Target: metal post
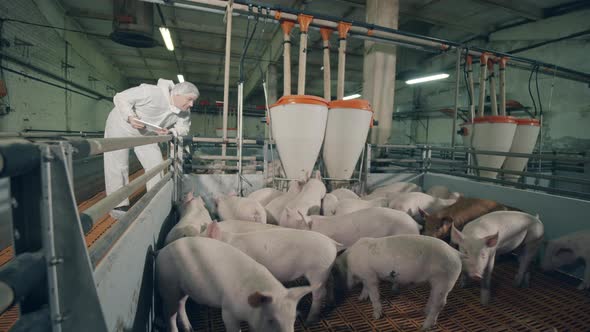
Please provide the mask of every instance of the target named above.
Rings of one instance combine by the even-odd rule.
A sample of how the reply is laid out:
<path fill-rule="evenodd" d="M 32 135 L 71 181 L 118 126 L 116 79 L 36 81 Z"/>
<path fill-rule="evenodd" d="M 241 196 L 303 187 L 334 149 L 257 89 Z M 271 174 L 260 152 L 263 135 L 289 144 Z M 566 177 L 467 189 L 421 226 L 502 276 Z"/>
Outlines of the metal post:
<path fill-rule="evenodd" d="M 233 0 L 231 0 L 227 3 L 226 12 L 226 35 L 225 46 L 224 81 L 223 108 L 223 112 L 222 127 L 223 132 L 222 137 L 224 141 L 227 140 L 227 124 L 228 120 L 229 98 L 229 87 L 230 71 L 231 49 L 232 22 L 233 12 Z M 227 145 L 223 143 L 222 148 L 222 155 L 225 156 L 226 154 Z"/>
<path fill-rule="evenodd" d="M 455 87 L 454 104 L 453 117 L 451 135 L 451 145 L 454 149 L 455 146 L 456 126 L 457 115 L 458 111 L 459 97 L 460 75 L 460 62 L 461 58 L 462 50 L 458 48 L 456 52 L 456 68 L 455 75 L 456 73 Z M 455 156 L 453 151 L 452 158 L 454 161 Z"/>
<path fill-rule="evenodd" d="M 237 118 L 238 125 L 237 131 L 238 138 L 237 136 L 238 144 L 237 148 L 238 160 L 238 195 L 242 196 L 242 157 L 243 135 L 243 81 L 240 81 L 238 85 L 238 106 L 237 104 L 238 112 L 238 120 Z"/>

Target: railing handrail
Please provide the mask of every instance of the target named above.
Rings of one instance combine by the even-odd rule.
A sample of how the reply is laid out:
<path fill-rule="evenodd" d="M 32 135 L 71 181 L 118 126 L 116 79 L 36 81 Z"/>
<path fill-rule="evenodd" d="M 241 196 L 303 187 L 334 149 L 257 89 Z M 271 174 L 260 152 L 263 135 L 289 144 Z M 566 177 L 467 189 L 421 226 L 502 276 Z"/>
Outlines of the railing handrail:
<path fill-rule="evenodd" d="M 68 139 L 68 142 L 77 150 L 74 154 L 74 159 L 78 159 L 106 152 L 114 151 L 122 149 L 127 149 L 139 146 L 169 141 L 174 137 L 171 135 L 164 135 L 160 136 L 127 137 L 107 138 L 81 139 Z"/>

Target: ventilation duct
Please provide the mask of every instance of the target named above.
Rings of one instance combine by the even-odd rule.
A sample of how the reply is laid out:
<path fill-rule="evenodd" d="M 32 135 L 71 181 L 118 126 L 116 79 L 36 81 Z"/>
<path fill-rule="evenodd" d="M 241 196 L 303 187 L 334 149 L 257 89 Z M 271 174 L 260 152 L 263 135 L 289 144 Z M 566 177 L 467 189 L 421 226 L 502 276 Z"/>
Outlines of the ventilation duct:
<path fill-rule="evenodd" d="M 117 43 L 132 47 L 143 48 L 153 47 L 157 44 L 153 36 L 153 4 L 151 3 L 135 0 L 114 0 L 113 5 L 114 14 L 113 27 L 113 31 L 110 35 L 110 38 Z"/>

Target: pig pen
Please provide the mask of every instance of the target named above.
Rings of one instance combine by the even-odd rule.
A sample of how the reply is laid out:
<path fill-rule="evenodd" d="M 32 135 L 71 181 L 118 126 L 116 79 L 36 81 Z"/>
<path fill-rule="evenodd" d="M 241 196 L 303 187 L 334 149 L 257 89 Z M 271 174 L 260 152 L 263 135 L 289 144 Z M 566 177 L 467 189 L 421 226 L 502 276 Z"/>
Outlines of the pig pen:
<path fill-rule="evenodd" d="M 449 295 L 447 304 L 440 315 L 435 331 L 586 331 L 590 329 L 590 298 L 587 292 L 575 290 L 582 272 L 578 270 L 566 271 L 572 275 L 557 272 L 545 273 L 534 268 L 530 289 L 518 289 L 511 286 L 517 265 L 512 257 L 504 257 L 497 264 L 493 275 L 491 304 L 486 307 L 479 305 L 479 284 L 471 283 L 464 289 L 456 287 Z M 162 331 L 161 319 L 157 319 L 160 305 L 156 295 L 152 249 L 161 247 L 161 240 L 170 228 L 175 215 L 171 206 L 172 186 L 170 182 L 139 201 L 144 210 L 132 220 L 126 221 L 127 228 L 118 239 L 113 239 L 107 254 L 95 263 L 94 279 L 108 331 Z M 425 188 L 435 185 L 445 185 L 452 191 L 458 191 L 470 196 L 493 199 L 541 216 L 549 239 L 584 228 L 585 215 L 590 209 L 590 202 L 575 199 L 487 184 L 445 175 L 408 173 L 404 174 L 369 174 L 367 180 L 368 189 L 398 181 L 411 181 Z M 419 329 L 424 319 L 423 311 L 428 297 L 429 287 L 403 288 L 400 294 L 393 294 L 389 283 L 382 283 L 381 290 L 384 318 L 373 320 L 370 301 L 359 302 L 360 285 L 344 293 L 337 294 L 338 299 L 335 305 L 323 309 L 320 321 L 307 326 L 301 318 L 297 320 L 295 331 L 410 331 Z M 237 186 L 237 175 L 194 175 L 188 175 L 195 194 L 202 195 L 214 217 L 213 198 L 219 194 L 234 191 Z M 188 301 L 188 313 L 196 331 L 224 331 L 220 310 L 202 307 Z M 109 218 L 86 237 L 87 244 L 91 246 L 108 228 L 123 227 Z M 264 178 L 262 174 L 244 175 L 244 194 L 263 187 Z M 17 317 L 14 308 L 0 318 L 0 331 L 8 331 Z M 311 297 L 307 296 L 300 303 L 299 309 L 304 318 L 311 304 Z M 0 254 L 1 264 L 9 260 L 11 255 L 9 248 Z M 81 211 L 97 200 L 93 197 L 78 206 Z M 243 332 L 249 328 L 242 323 Z"/>
<path fill-rule="evenodd" d="M 587 291 L 578 291 L 576 287 L 582 274 L 582 269 L 554 272 L 541 272 L 537 264 L 533 267 L 530 288 L 516 288 L 511 285 L 518 266 L 515 257 L 505 256 L 497 260 L 492 279 L 492 299 L 489 306 L 482 306 L 479 301 L 479 284 L 471 281 L 466 288 L 455 287 L 449 295 L 447 304 L 440 315 L 436 327 L 431 331 L 586 331 L 590 329 L 590 297 Z M 493 199 L 501 203 L 517 207 L 533 214 L 538 213 L 544 224 L 546 240 L 585 228 L 585 215 L 590 209 L 590 202 L 582 200 L 484 183 L 447 175 L 406 173 L 408 174 L 369 174 L 367 178 L 367 189 L 399 181 L 413 182 L 426 188 L 436 185 L 444 185 L 451 191 L 459 191 L 470 197 Z M 419 330 L 425 318 L 424 310 L 429 294 L 429 285 L 412 288 L 403 288 L 399 294 L 393 294 L 389 283 L 383 282 L 380 288 L 384 317 L 378 320 L 373 319 L 370 301 L 359 301 L 360 285 L 342 294 L 337 294 L 338 301 L 334 305 L 323 309 L 320 321 L 310 325 L 298 318 L 295 331 L 410 331 Z M 237 177 L 233 175 L 191 175 L 192 184 L 196 194 L 203 197 L 210 211 L 214 216 L 214 196 L 233 191 L 237 186 Z M 195 331 L 224 331 L 220 310 L 199 306 L 189 301 L 188 312 Z M 245 175 L 248 184 L 244 184 L 244 195 L 262 187 L 263 177 L 259 175 Z M 304 318 L 311 305 L 311 296 L 307 295 L 300 303 L 299 310 Z M 242 323 L 242 331 L 249 331 L 248 326 Z M 304 280 L 293 284 L 303 284 Z"/>

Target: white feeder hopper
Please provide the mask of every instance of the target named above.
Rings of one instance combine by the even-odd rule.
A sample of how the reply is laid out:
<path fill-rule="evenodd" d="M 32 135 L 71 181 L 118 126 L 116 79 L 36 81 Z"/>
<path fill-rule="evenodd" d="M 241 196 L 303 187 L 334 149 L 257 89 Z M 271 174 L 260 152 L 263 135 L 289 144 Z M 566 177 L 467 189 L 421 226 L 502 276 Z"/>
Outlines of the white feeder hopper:
<path fill-rule="evenodd" d="M 370 128 L 372 124 L 373 115 L 373 111 L 369 101 L 365 100 L 353 99 L 355 100 L 338 100 L 330 102 L 328 116 L 323 152 L 323 158 L 327 171 L 329 177 L 336 179 L 350 179 L 352 175 L 365 143 Z"/>
<path fill-rule="evenodd" d="M 523 119 L 516 119 L 517 126 L 510 152 L 529 154 L 533 152 L 540 130 L 540 124 L 539 120 L 533 119 Z M 511 157 L 507 157 L 504 163 L 503 169 L 513 171 L 523 171 L 528 161 L 528 158 Z M 504 178 L 510 181 L 517 181 L 520 177 L 520 175 L 508 174 L 504 174 Z"/>
<path fill-rule="evenodd" d="M 474 122 L 472 146 L 475 150 L 506 152 L 510 151 L 517 126 L 515 117 L 506 116 L 485 116 L 475 118 Z M 504 156 L 476 154 L 477 167 L 500 168 L 507 157 Z M 483 177 L 496 178 L 497 172 L 479 170 L 479 175 Z"/>
<path fill-rule="evenodd" d="M 272 132 L 283 167 L 288 178 L 293 179 L 298 179 L 311 174 L 321 148 L 324 138 L 328 113 L 328 101 L 320 97 L 305 95 L 288 95 L 280 98 L 276 104 L 272 105 L 270 109 L 271 117 Z"/>

